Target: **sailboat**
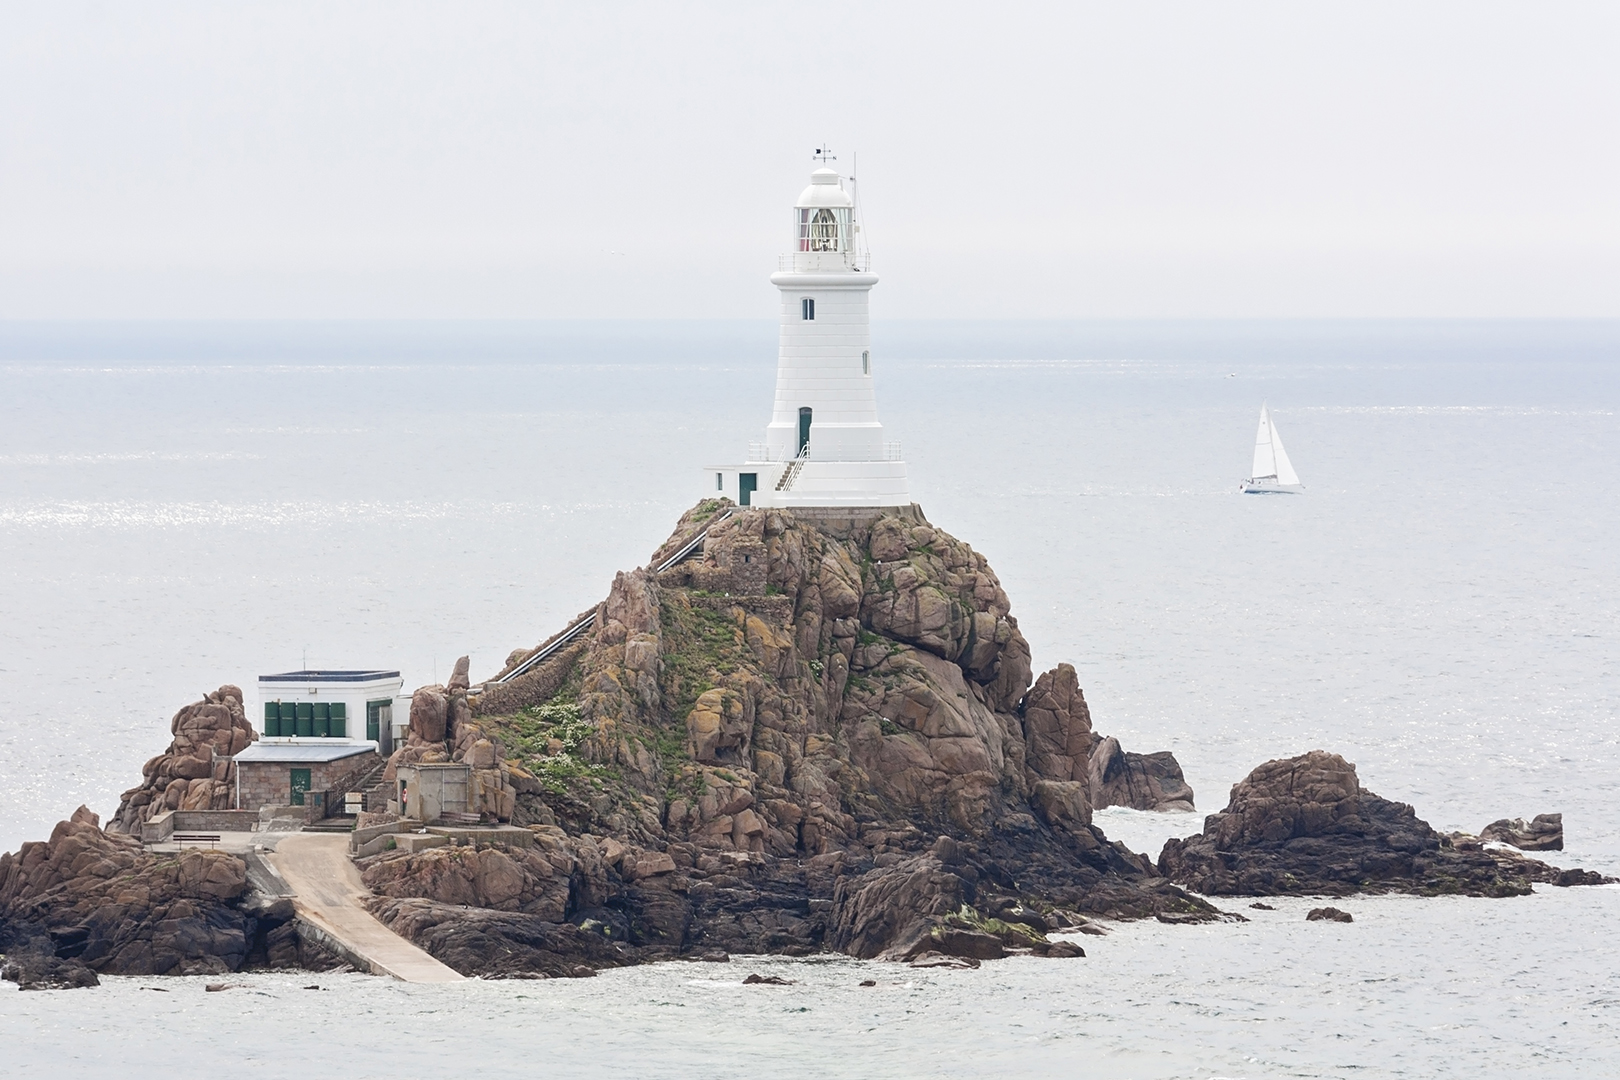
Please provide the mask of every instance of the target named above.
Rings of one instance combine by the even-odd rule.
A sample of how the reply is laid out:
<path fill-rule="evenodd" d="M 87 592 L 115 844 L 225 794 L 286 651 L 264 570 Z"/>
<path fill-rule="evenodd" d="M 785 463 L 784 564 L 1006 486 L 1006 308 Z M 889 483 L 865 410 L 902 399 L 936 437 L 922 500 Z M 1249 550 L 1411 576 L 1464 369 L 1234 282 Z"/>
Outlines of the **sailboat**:
<path fill-rule="evenodd" d="M 1252 476 L 1242 484 L 1243 493 L 1299 493 L 1304 489 L 1288 458 L 1279 435 L 1270 417 L 1267 406 L 1263 403 L 1260 415 L 1254 453 Z"/>

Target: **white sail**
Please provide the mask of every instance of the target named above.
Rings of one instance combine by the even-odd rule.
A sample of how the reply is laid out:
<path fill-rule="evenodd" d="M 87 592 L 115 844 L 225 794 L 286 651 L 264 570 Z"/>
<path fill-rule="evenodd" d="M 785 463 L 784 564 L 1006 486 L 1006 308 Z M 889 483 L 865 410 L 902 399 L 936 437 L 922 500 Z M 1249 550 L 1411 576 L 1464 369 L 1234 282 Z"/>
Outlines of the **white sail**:
<path fill-rule="evenodd" d="M 1279 434 L 1276 429 L 1274 423 L 1270 423 L 1271 432 L 1270 437 L 1277 480 L 1280 485 L 1298 485 L 1300 481 L 1289 460 Z M 1269 424 L 1269 415 L 1267 419 Z"/>
<path fill-rule="evenodd" d="M 1277 475 L 1277 464 L 1274 449 L 1274 432 L 1271 424 L 1267 407 L 1263 404 L 1260 416 L 1255 446 L 1251 478 L 1271 477 Z"/>

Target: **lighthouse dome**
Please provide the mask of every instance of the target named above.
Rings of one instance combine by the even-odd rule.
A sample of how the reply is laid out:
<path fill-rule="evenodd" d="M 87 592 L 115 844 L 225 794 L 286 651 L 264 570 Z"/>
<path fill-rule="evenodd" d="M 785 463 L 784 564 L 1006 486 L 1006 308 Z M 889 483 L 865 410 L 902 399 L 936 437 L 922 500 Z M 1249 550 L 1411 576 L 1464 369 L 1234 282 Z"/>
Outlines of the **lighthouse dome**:
<path fill-rule="evenodd" d="M 838 171 L 828 168 L 821 168 L 812 173 L 810 186 L 803 190 L 794 207 L 801 209 L 810 208 L 850 208 L 854 205 L 852 196 L 841 188 Z"/>

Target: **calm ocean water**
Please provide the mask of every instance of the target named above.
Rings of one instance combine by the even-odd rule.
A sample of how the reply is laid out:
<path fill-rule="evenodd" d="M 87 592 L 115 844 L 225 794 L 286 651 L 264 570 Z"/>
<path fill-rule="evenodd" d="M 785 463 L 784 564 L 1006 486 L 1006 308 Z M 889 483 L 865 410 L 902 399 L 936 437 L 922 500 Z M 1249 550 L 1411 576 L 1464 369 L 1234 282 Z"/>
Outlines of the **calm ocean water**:
<path fill-rule="evenodd" d="M 880 408 L 930 519 L 985 553 L 1004 581 L 1040 667 L 1075 662 L 1099 729 L 1140 750 L 1174 749 L 1206 813 L 1258 762 L 1322 746 L 1356 761 L 1364 784 L 1446 829 L 1562 810 L 1571 864 L 1620 874 L 1620 323 L 1309 323 L 877 324 L 873 335 Z M 170 714 L 208 688 L 298 666 L 398 666 L 411 686 L 443 678 L 462 652 L 478 677 L 603 596 L 614 571 L 642 563 L 684 508 L 705 494 L 701 466 L 737 458 L 769 419 L 775 328 L 765 323 L 0 325 L 0 667 L 9 695 L 0 723 L 0 850 L 41 835 L 82 801 L 105 814 L 165 743 Z M 353 1076 L 443 1076 L 476 1048 L 479 1071 L 512 1076 L 543 1060 L 560 1075 L 755 1076 L 1591 1076 L 1620 1051 L 1619 890 L 1548 890 L 1524 901 L 1357 899 L 1352 926 L 1305 924 L 1298 904 L 1239 926 L 1125 926 L 1073 963 L 1013 961 L 969 973 L 910 973 L 845 961 L 640 969 L 582 982 L 410 989 L 360 977 L 246 980 L 251 989 L 208 996 L 183 979 L 165 996 L 120 979 L 98 994 L 0 995 L 0 1040 L 35 1072 L 72 1060 L 79 1075 L 127 1074 L 131 1052 L 156 1063 L 182 1035 L 199 1072 L 248 1054 L 258 1076 L 309 1073 L 343 1047 Z M 1308 490 L 1302 497 L 1240 497 L 1260 402 L 1266 399 Z M 1103 828 L 1141 850 L 1196 829 L 1199 819 L 1107 811 Z M 730 984 L 774 964 L 800 983 L 767 991 Z M 323 1030 L 318 1017 L 340 1013 L 364 1024 Z M 266 1011 L 296 1022 L 297 1039 L 263 1021 Z"/>

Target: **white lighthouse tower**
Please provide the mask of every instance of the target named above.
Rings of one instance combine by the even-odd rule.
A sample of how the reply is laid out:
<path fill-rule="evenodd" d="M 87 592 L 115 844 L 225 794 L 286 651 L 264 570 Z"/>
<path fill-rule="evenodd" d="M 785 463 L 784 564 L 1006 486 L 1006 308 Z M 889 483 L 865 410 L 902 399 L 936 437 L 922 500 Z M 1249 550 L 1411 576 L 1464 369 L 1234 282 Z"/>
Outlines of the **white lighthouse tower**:
<path fill-rule="evenodd" d="M 825 166 L 832 156 L 821 153 L 819 167 L 795 204 L 795 249 L 780 258 L 778 271 L 770 278 L 781 294 L 780 337 L 774 410 L 763 442 L 752 444 L 745 464 L 708 468 L 708 489 L 745 506 L 782 507 L 884 507 L 910 504 L 907 470 L 897 443 L 887 442 L 877 414 L 869 326 L 869 293 L 876 280 L 859 240 L 855 201 L 837 170 Z"/>

